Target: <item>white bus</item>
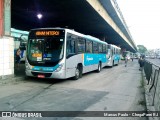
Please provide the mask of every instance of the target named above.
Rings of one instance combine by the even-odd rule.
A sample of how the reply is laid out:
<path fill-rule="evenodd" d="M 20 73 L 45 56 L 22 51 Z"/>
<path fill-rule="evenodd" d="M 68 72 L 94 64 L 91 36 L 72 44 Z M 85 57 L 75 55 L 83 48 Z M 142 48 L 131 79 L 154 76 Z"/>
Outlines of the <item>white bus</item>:
<path fill-rule="evenodd" d="M 27 58 L 25 63 L 26 69 L 26 76 L 29 76 L 41 78 L 53 78 L 64 79 L 72 77 L 75 79 L 79 79 L 83 75 L 81 74 L 86 73 L 92 71 L 97 70 L 97 72 L 100 72 L 103 67 L 107 66 L 108 60 L 107 50 L 108 44 L 94 37 L 82 34 L 77 32 L 73 30 L 62 28 L 40 28 L 38 29 L 34 29 L 30 31 L 28 39 L 27 50 Z"/>
<path fill-rule="evenodd" d="M 107 66 L 111 66 L 111 67 L 115 65 L 118 65 L 120 61 L 121 57 L 120 59 L 121 48 L 111 44 L 108 44 L 108 60 L 109 60 L 107 64 Z"/>

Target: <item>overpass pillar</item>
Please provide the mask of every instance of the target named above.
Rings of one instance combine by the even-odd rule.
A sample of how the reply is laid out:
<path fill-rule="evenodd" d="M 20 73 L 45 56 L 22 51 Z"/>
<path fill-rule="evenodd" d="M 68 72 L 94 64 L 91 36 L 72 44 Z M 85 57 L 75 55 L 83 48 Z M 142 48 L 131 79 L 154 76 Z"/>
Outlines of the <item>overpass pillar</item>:
<path fill-rule="evenodd" d="M 4 79 L 9 77 L 13 77 L 14 73 L 14 42 L 13 38 L 10 36 L 11 22 L 11 0 L 0 0 L 0 79 Z"/>
<path fill-rule="evenodd" d="M 1 0 L 0 3 L 0 38 L 3 34 L 3 14 L 4 4 L 4 0 Z"/>
<path fill-rule="evenodd" d="M 101 39 L 100 40 L 105 42 L 107 38 L 107 36 L 99 36 L 97 37 Z"/>

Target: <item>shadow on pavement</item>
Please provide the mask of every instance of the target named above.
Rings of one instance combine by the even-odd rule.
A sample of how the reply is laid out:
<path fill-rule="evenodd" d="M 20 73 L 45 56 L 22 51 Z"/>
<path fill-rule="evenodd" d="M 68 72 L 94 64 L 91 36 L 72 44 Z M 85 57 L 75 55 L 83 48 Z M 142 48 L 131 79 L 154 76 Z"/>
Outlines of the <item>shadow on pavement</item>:
<path fill-rule="evenodd" d="M 15 64 L 14 71 L 14 75 L 17 77 L 25 77 L 25 63 L 23 62 L 21 62 L 19 68 L 15 67 L 17 66 Z"/>

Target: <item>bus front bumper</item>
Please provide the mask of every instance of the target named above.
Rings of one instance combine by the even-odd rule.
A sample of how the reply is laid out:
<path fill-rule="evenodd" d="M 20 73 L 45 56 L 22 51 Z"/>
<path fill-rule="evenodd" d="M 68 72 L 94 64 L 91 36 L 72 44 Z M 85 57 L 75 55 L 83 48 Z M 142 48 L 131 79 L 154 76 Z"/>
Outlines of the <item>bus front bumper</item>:
<path fill-rule="evenodd" d="M 29 70 L 25 70 L 26 76 L 36 77 L 41 78 L 51 78 L 62 79 L 66 79 L 65 72 L 65 70 L 62 70 L 58 72 L 49 72 L 37 71 Z"/>

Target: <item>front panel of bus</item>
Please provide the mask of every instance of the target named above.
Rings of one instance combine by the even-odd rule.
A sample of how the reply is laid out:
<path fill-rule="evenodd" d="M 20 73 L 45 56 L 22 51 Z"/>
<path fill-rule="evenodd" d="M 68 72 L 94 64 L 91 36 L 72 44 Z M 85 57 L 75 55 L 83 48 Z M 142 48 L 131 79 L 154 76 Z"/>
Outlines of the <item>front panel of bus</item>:
<path fill-rule="evenodd" d="M 61 29 L 60 30 L 54 29 L 35 29 L 37 30 L 33 30 L 30 32 L 27 46 L 27 50 L 26 69 L 26 74 L 27 76 L 31 76 L 43 78 L 65 78 L 65 74 L 61 72 L 60 72 L 63 67 L 64 50 L 65 36 L 65 30 Z"/>

